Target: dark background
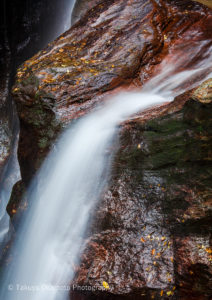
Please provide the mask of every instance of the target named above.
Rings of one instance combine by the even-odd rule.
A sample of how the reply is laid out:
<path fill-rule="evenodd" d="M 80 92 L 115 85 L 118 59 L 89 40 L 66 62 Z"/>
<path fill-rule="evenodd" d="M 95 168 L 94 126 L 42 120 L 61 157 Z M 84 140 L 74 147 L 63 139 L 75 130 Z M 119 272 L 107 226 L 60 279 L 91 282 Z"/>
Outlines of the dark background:
<path fill-rule="evenodd" d="M 45 46 L 66 30 L 71 17 L 71 7 L 74 1 L 72 0 L 1 0 L 0 7 L 0 117 L 3 118 L 6 112 L 6 115 L 11 114 L 11 101 L 8 100 L 9 96 L 9 91 L 13 82 L 15 73 L 18 66 Z"/>
<path fill-rule="evenodd" d="M 63 32 L 69 28 L 71 17 L 71 10 L 75 0 L 0 0 L 0 83 L 0 126 L 7 127 L 6 132 L 8 132 L 8 139 L 13 136 L 14 126 L 17 130 L 17 119 L 13 102 L 10 95 L 10 91 L 13 84 L 17 67 L 30 57 L 45 47 L 48 43 L 52 41 Z"/>

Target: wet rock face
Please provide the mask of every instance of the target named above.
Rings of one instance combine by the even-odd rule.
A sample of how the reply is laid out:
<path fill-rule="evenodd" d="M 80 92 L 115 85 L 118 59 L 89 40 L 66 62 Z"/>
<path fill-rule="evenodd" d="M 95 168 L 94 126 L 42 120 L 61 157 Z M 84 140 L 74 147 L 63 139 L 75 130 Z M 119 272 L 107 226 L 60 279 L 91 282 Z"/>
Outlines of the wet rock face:
<path fill-rule="evenodd" d="M 212 169 L 211 164 L 211 104 L 212 99 L 207 90 L 212 81 L 210 80 L 192 93 L 180 97 L 188 100 L 179 111 L 167 113 L 163 116 L 151 119 L 151 112 L 147 121 L 141 117 L 124 125 L 120 134 L 120 149 L 117 154 L 113 165 L 112 176 L 109 187 L 102 200 L 94 212 L 95 220 L 91 225 L 90 234 L 85 244 L 85 248 L 74 284 L 83 286 L 102 287 L 105 280 L 109 287 L 106 293 L 96 292 L 96 300 L 105 295 L 105 299 L 117 299 L 118 295 L 126 296 L 129 300 L 142 295 L 141 299 L 164 299 L 168 298 L 177 299 L 209 299 L 212 292 L 211 288 L 212 272 L 211 262 L 212 258 L 211 240 L 212 202 L 210 186 Z M 194 98 L 200 93 L 205 96 L 210 97 L 210 103 L 202 103 Z"/>
<path fill-rule="evenodd" d="M 1 181 L 1 174 L 10 153 L 11 136 L 11 132 L 8 117 L 6 117 L 7 105 L 6 105 L 9 88 L 9 80 L 10 58 L 10 54 L 8 42 L 7 37 L 5 34 L 5 22 L 3 5 L 1 3 L 1 10 L 0 15 L 1 19 L 0 26 L 0 183 Z"/>
<path fill-rule="evenodd" d="M 10 152 L 11 142 L 12 138 L 7 119 L 6 120 L 4 119 L 5 120 L 0 120 L 0 137 L 1 135 L 0 142 L 0 177 L 1 179 L 1 174 L 6 163 L 10 154 Z"/>
<path fill-rule="evenodd" d="M 158 71 L 157 65 L 166 57 L 168 63 L 173 51 L 180 59 L 179 68 L 191 66 L 194 61 L 201 60 L 203 54 L 207 52 L 211 43 L 211 35 L 210 30 L 212 22 L 211 10 L 195 2 L 189 1 L 174 1 L 168 0 L 164 1 L 130 0 L 108 0 L 100 3 L 87 12 L 73 27 L 45 49 L 23 64 L 18 71 L 16 83 L 13 90 L 13 95 L 16 102 L 21 124 L 21 130 L 19 150 L 19 157 L 24 181 L 28 182 L 39 166 L 45 154 L 49 151 L 49 147 L 62 127 L 86 113 L 106 96 L 114 92 L 116 88 L 137 87 L 142 85 L 144 81 Z M 48 123 L 52 129 L 48 129 Z M 39 125 L 35 124 L 38 119 Z"/>
<path fill-rule="evenodd" d="M 115 158 L 109 186 L 94 214 L 95 220 L 90 226 L 84 252 L 74 283 L 79 286 L 106 287 L 104 291 L 85 293 L 74 291 L 74 299 L 168 299 L 210 299 L 211 260 L 210 239 L 211 228 L 210 191 L 211 158 L 210 123 L 211 98 L 210 93 L 211 81 L 207 81 L 201 88 L 177 97 L 173 103 L 144 113 L 136 119 L 123 125 L 120 135 L 120 149 Z M 141 87 L 145 81 L 159 72 L 161 60 L 173 64 L 172 57 L 177 57 L 179 70 L 193 66 L 194 62 L 201 61 L 211 45 L 211 37 L 212 15 L 209 9 L 193 1 L 184 1 L 108 0 L 98 4 L 85 14 L 73 27 L 45 49 L 23 64 L 18 71 L 16 83 L 13 90 L 13 96 L 16 102 L 21 125 L 19 149 L 19 160 L 24 184 L 28 184 L 50 149 L 53 142 L 64 127 L 71 122 L 89 112 L 98 103 L 109 96 L 123 89 Z M 192 80 L 185 84 L 189 90 Z"/>

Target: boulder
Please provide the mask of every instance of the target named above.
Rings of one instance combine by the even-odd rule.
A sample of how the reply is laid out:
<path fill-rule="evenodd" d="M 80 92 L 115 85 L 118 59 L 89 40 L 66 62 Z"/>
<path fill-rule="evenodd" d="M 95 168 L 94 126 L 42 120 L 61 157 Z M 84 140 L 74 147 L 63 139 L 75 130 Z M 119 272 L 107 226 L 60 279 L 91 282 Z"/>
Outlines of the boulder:
<path fill-rule="evenodd" d="M 211 10 L 202 5 L 192 1 L 173 1 L 121 0 L 117 1 L 109 0 L 100 3 L 90 10 L 69 30 L 52 43 L 45 49 L 23 64 L 17 72 L 17 79 L 13 89 L 13 96 L 16 102 L 20 121 L 19 161 L 23 180 L 28 184 L 49 151 L 52 143 L 57 137 L 59 132 L 72 121 L 82 116 L 108 96 L 117 92 L 121 89 L 132 88 L 140 88 L 144 82 L 158 72 L 160 63 L 166 58 L 168 64 L 173 64 L 172 57 L 179 57 L 178 69 L 189 67 L 195 62 L 200 61 L 209 50 L 211 43 L 211 34 L 209 29 L 212 25 L 212 17 Z"/>
<path fill-rule="evenodd" d="M 212 272 L 211 262 L 212 258 L 211 238 L 212 222 L 212 209 L 211 176 L 212 172 L 211 133 L 211 103 L 196 99 L 197 94 L 212 100 L 207 87 L 212 83 L 211 79 L 195 90 L 178 97 L 175 101 L 180 102 L 184 96 L 182 107 L 173 112 L 171 107 L 172 103 L 167 111 L 156 117 L 154 110 L 150 110 L 144 119 L 144 114 L 133 120 L 123 124 L 120 134 L 120 146 L 114 161 L 109 186 L 98 206 L 93 213 L 94 220 L 90 226 L 84 248 L 81 263 L 73 283 L 74 287 L 86 286 L 96 288 L 95 292 L 90 294 L 89 299 L 142 299 L 209 299 L 212 292 L 211 288 Z M 107 282 L 107 289 L 100 291 Z"/>

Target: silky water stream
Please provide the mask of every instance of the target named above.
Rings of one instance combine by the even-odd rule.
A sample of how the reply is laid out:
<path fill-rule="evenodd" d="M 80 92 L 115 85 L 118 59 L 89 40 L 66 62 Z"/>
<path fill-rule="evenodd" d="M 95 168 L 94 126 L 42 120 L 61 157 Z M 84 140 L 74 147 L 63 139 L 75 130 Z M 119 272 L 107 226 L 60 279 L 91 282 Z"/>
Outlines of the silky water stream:
<path fill-rule="evenodd" d="M 176 73 L 175 67 L 163 64 L 161 72 L 147 84 L 143 88 L 141 92 L 122 93 L 106 101 L 89 114 L 79 120 L 65 131 L 59 139 L 32 183 L 30 188 L 31 192 L 30 200 L 31 206 L 16 235 L 10 254 L 13 258 L 2 277 L 0 299 L 9 300 L 63 300 L 69 298 L 69 291 L 68 286 L 74 275 L 73 264 L 79 262 L 82 246 L 82 238 L 87 228 L 91 212 L 98 201 L 101 193 L 105 187 L 110 173 L 110 169 L 113 153 L 108 154 L 108 150 L 117 140 L 119 124 L 139 112 L 149 107 L 173 100 L 174 96 L 184 91 L 179 87 L 190 78 L 208 70 L 211 63 L 211 55 L 206 53 L 204 60 L 189 70 Z"/>

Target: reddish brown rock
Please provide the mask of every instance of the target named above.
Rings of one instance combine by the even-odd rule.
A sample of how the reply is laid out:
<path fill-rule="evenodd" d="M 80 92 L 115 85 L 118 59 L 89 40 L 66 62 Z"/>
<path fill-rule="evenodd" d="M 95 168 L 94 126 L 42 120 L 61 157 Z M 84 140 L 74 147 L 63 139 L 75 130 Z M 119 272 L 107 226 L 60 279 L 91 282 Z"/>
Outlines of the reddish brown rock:
<path fill-rule="evenodd" d="M 166 56 L 168 63 L 175 52 L 179 54 L 180 59 L 184 54 L 185 58 L 180 60 L 179 68 L 186 67 L 185 60 L 189 59 L 190 65 L 205 53 L 211 44 L 210 28 L 212 27 L 212 16 L 209 9 L 195 2 L 189 1 L 174 1 L 168 0 L 164 1 L 130 0 L 111 0 L 102 2 L 87 12 L 83 18 L 67 32 L 46 48 L 24 64 L 18 71 L 16 84 L 13 90 L 18 109 L 21 125 L 19 156 L 24 181 L 28 182 L 39 166 L 49 149 L 51 144 L 63 126 L 84 114 L 116 88 L 136 87 L 141 86 L 143 81 L 159 71 L 157 66 Z M 201 41 L 207 41 L 203 45 Z"/>
<path fill-rule="evenodd" d="M 211 292 L 211 278 L 209 238 L 211 230 L 211 196 L 210 192 L 211 156 L 210 85 L 210 81 L 198 90 L 178 96 L 173 103 L 149 110 L 123 125 L 120 135 L 120 148 L 116 156 L 108 189 L 102 197 L 102 201 L 94 212 L 95 220 L 90 226 L 81 263 L 73 283 L 80 286 L 100 287 L 109 285 L 107 290 L 81 293 L 74 291 L 76 299 L 86 297 L 86 299 L 191 299 L 209 299 Z M 159 73 L 161 68 L 161 62 L 171 65 L 177 63 L 177 71 L 188 68 L 201 61 L 211 46 L 212 13 L 209 9 L 193 1 L 181 0 L 174 1 L 168 0 L 109 0 L 100 3 L 92 9 L 66 33 L 23 65 L 18 71 L 16 84 L 13 91 L 17 105 L 21 126 L 19 149 L 19 159 L 24 183 L 27 185 L 47 154 L 53 142 L 63 127 L 91 110 L 96 103 L 121 90 L 140 88 L 146 80 Z M 193 79 L 187 81 L 185 86 L 188 90 L 193 83 Z"/>

